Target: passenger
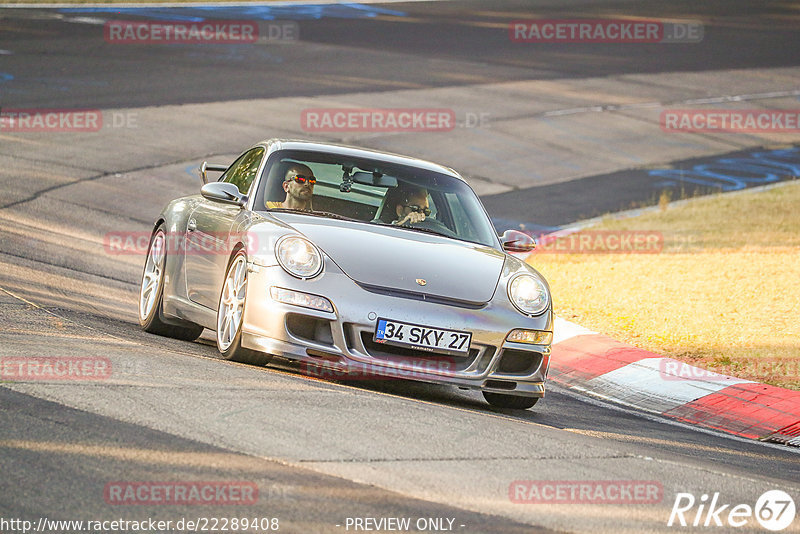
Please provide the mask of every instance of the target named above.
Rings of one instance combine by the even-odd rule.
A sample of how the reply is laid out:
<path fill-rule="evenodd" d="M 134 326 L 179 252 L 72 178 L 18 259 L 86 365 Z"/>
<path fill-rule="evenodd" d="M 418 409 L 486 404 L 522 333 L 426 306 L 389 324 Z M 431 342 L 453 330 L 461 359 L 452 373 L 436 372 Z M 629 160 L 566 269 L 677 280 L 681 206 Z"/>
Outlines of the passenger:
<path fill-rule="evenodd" d="M 307 211 L 313 211 L 312 201 L 314 186 L 316 182 L 313 172 L 308 166 L 297 163 L 290 166 L 287 170 L 284 177 L 283 188 L 286 193 L 286 197 L 283 202 L 275 201 L 266 201 L 266 207 L 270 209 L 279 208 Z"/>
<path fill-rule="evenodd" d="M 400 192 L 399 200 L 395 208 L 395 213 L 397 217 L 391 224 L 398 225 L 414 224 L 422 222 L 430 215 L 431 211 L 429 207 L 428 194 L 427 190 L 423 188 L 412 188 L 405 189 Z"/>

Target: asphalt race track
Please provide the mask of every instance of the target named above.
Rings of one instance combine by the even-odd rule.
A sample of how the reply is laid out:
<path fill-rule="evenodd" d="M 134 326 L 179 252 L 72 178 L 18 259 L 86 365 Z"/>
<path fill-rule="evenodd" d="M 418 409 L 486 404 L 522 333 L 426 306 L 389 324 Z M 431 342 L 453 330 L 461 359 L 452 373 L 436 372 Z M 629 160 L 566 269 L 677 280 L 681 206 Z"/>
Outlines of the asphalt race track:
<path fill-rule="evenodd" d="M 738 102 L 746 109 L 797 109 L 800 92 L 800 12 L 792 2 L 527 1 L 497 0 L 229 8 L 65 9 L 0 8 L 0 111 L 32 109 L 98 109 L 104 118 L 100 131 L 29 132 L 0 129 L 0 358 L 51 356 L 105 358 L 112 364 L 110 377 L 92 382 L 4 381 L 0 388 L 0 520 L 189 520 L 238 517 L 279 519 L 280 532 L 353 532 L 352 518 L 414 518 L 428 532 L 451 530 L 466 533 L 676 531 L 667 525 L 677 494 L 718 495 L 719 503 L 753 505 L 766 490 L 781 489 L 800 501 L 800 457 L 797 450 L 702 431 L 551 387 L 545 399 L 526 412 L 491 410 L 478 393 L 402 381 L 332 381 L 305 376 L 286 361 L 259 368 L 221 361 L 208 331 L 194 344 L 152 336 L 138 329 L 136 306 L 143 256 L 111 254 L 103 239 L 112 231 L 146 232 L 167 200 L 199 191 L 198 166 L 205 159 L 227 163 L 249 144 L 268 137 L 297 137 L 340 141 L 432 159 L 461 170 L 499 221 L 552 227 L 655 199 L 663 187 L 681 188 L 680 175 L 668 184 L 648 172 L 775 150 L 789 163 L 800 140 L 796 133 L 713 134 L 665 133 L 659 126 L 659 111 L 702 103 Z M 704 39 L 689 43 L 513 43 L 508 36 L 509 21 L 534 18 L 632 18 L 701 22 Z M 102 38 L 106 20 L 195 20 L 199 18 L 295 22 L 299 40 L 250 44 L 117 44 Z M 450 132 L 321 132 L 302 126 L 301 110 L 340 107 L 452 108 L 459 124 Z M 587 503 L 539 504 L 513 502 L 508 491 L 516 481 L 643 481 L 663 488 L 656 502 L 644 504 Z M 120 505 L 108 497 L 108 485 L 146 481 L 247 483 L 259 488 L 255 504 Z M 753 517 L 744 527 L 682 527 L 680 531 L 765 532 Z M 742 182 L 742 188 L 788 179 L 789 174 Z M 800 532 L 799 519 L 784 532 Z M 18 531 L 0 521 L 0 532 Z"/>

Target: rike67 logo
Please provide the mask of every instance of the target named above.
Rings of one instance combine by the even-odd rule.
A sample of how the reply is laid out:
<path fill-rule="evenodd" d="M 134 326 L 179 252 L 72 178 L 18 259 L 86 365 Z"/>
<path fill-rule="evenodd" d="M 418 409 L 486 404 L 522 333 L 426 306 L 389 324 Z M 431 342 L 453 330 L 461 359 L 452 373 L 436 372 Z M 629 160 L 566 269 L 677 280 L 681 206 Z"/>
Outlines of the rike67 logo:
<path fill-rule="evenodd" d="M 782 531 L 791 525 L 795 518 L 796 512 L 795 502 L 786 492 L 779 490 L 771 490 L 761 494 L 753 507 L 748 504 L 723 504 L 718 491 L 711 496 L 704 494 L 698 499 L 691 493 L 677 493 L 667 526 L 684 527 L 725 527 L 726 531 L 731 528 L 749 527 L 750 531 L 755 525 L 753 519 L 765 529 L 772 531 Z"/>

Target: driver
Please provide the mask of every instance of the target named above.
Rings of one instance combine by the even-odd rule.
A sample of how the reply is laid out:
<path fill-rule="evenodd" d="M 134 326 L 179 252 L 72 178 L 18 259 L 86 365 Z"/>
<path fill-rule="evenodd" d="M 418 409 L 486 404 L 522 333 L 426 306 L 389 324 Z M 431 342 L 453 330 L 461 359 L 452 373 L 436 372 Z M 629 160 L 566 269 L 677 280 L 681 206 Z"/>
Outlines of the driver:
<path fill-rule="evenodd" d="M 414 224 L 422 222 L 430 215 L 431 211 L 429 207 L 428 194 L 427 190 L 423 188 L 414 188 L 402 191 L 395 209 L 397 217 L 391 224 L 398 225 Z"/>
<path fill-rule="evenodd" d="M 316 180 L 311 169 L 307 166 L 302 164 L 297 163 L 291 165 L 287 170 L 284 176 L 283 188 L 286 193 L 286 198 L 283 202 L 275 201 L 266 201 L 266 207 L 270 209 L 278 208 L 282 208 L 306 211 L 312 211 L 312 200 L 314 187 Z"/>

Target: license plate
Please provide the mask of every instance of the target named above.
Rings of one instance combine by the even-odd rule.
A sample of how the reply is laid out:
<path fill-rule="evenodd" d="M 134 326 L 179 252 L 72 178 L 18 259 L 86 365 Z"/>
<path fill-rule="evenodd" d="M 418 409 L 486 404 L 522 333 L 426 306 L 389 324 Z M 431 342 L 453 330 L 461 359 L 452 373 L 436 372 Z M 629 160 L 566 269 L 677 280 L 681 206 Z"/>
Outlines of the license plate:
<path fill-rule="evenodd" d="M 380 318 L 377 323 L 374 341 L 417 350 L 455 355 L 467 355 L 471 341 L 471 333 L 462 331 L 437 328 L 385 319 Z"/>

